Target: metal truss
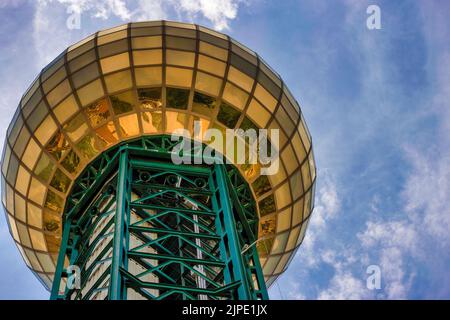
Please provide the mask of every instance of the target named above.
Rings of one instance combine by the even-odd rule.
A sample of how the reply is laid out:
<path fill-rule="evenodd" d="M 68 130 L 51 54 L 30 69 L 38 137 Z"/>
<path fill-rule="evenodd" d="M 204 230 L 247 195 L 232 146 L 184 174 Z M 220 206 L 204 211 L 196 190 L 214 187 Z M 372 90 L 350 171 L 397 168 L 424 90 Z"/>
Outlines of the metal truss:
<path fill-rule="evenodd" d="M 164 135 L 144 137 L 123 143 L 103 153 L 86 168 L 75 183 L 66 203 L 61 246 L 50 299 L 157 299 L 209 300 L 218 299 L 238 299 L 243 300 L 268 299 L 256 246 L 252 245 L 257 240 L 258 220 L 255 202 L 247 183 L 234 166 L 225 164 L 203 165 L 175 165 L 170 160 L 170 156 L 178 142 Z M 204 146 L 195 144 L 188 154 L 193 158 L 200 156 Z M 80 274 L 73 274 L 70 266 L 78 266 Z"/>

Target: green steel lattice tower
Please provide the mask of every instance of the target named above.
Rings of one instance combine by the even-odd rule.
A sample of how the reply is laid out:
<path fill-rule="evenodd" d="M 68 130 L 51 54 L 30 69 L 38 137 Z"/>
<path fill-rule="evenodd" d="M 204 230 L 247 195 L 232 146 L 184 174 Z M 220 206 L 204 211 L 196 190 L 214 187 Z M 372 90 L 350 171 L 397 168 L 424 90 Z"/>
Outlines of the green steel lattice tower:
<path fill-rule="evenodd" d="M 316 172 L 310 136 L 297 102 L 277 74 L 254 52 L 227 36 L 197 25 L 163 21 L 128 24 L 99 32 L 68 48 L 42 71 L 24 95 L 8 129 L 2 160 L 2 200 L 11 233 L 27 265 L 50 291 L 52 299 L 268 299 L 267 289 L 287 267 L 303 239 L 313 206 Z M 262 175 L 260 164 L 173 164 L 171 155 L 179 141 L 172 141 L 171 134 L 180 127 L 192 132 L 194 121 L 200 121 L 204 128 L 227 129 L 279 129 L 279 171 L 273 176 Z M 194 144 L 187 155 L 194 160 L 200 156 L 207 144 Z"/>

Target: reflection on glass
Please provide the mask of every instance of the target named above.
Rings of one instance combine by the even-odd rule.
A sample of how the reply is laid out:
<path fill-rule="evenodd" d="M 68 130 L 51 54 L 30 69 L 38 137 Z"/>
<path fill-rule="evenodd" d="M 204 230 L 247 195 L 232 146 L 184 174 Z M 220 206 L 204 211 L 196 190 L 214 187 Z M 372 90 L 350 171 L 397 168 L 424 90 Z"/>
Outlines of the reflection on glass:
<path fill-rule="evenodd" d="M 69 137 L 72 141 L 76 141 L 88 132 L 88 127 L 86 123 L 82 113 L 81 112 L 71 120 L 65 125 L 64 124 L 63 128 Z"/>
<path fill-rule="evenodd" d="M 84 137 L 76 144 L 77 148 L 81 153 L 82 156 L 88 159 L 89 159 L 95 156 L 99 153 L 99 146 L 93 134 L 89 134 Z"/>
<path fill-rule="evenodd" d="M 166 112 L 166 130 L 169 134 L 177 129 L 181 129 L 184 128 L 185 118 L 186 120 L 186 114 L 177 112 L 168 112 L 170 111 Z"/>
<path fill-rule="evenodd" d="M 257 197 L 258 197 L 269 191 L 270 191 L 271 187 L 269 180 L 267 176 L 268 175 L 262 175 L 256 179 L 252 184 L 255 193 Z"/>
<path fill-rule="evenodd" d="M 55 212 L 61 212 L 61 211 L 63 207 L 63 199 L 55 193 L 53 191 L 49 190 L 45 201 L 45 208 L 49 209 Z"/>
<path fill-rule="evenodd" d="M 154 112 L 142 112 L 141 115 L 142 122 L 143 128 L 144 133 L 152 133 L 161 132 L 162 130 L 162 113 L 158 111 Z"/>
<path fill-rule="evenodd" d="M 34 173 L 44 181 L 48 181 L 49 178 L 52 172 L 54 165 L 50 158 L 44 153 L 42 153 L 35 168 Z"/>
<path fill-rule="evenodd" d="M 194 95 L 193 100 L 192 111 L 198 113 L 202 114 L 209 117 L 213 117 L 212 116 L 216 107 L 216 103 L 217 103 L 216 99 L 201 93 L 195 92 Z"/>
<path fill-rule="evenodd" d="M 77 172 L 79 170 L 77 170 L 80 163 L 80 159 L 76 153 L 72 150 L 70 150 L 66 157 L 64 159 L 61 163 L 61 164 L 68 172 L 73 173 Z"/>
<path fill-rule="evenodd" d="M 133 93 L 132 91 L 128 91 L 117 95 L 111 96 L 110 97 L 114 113 L 117 115 L 129 112 L 133 110 L 134 100 Z"/>
<path fill-rule="evenodd" d="M 86 107 L 85 111 L 92 126 L 96 127 L 98 125 L 103 123 L 107 120 L 110 115 L 110 113 L 107 100 L 105 99 L 101 99 L 101 100 Z"/>
<path fill-rule="evenodd" d="M 138 90 L 138 98 L 140 103 L 141 109 L 151 111 L 162 108 L 161 92 L 161 88 L 141 88 L 139 89 Z"/>
<path fill-rule="evenodd" d="M 60 192 L 65 193 L 67 192 L 70 184 L 71 183 L 71 179 L 64 174 L 60 169 L 57 169 L 50 183 L 50 185 Z"/>
<path fill-rule="evenodd" d="M 239 118 L 241 113 L 240 112 L 229 105 L 225 103 L 222 103 L 220 107 L 219 112 L 217 116 L 217 120 L 229 128 L 234 128 Z"/>
<path fill-rule="evenodd" d="M 130 115 L 121 117 L 118 119 L 121 132 L 122 136 L 128 137 L 129 136 L 133 136 L 139 134 L 139 125 L 138 121 L 137 114 L 132 114 Z"/>
<path fill-rule="evenodd" d="M 260 215 L 263 216 L 273 212 L 275 212 L 275 204 L 274 195 L 270 195 L 259 202 Z"/>
<path fill-rule="evenodd" d="M 189 97 L 189 90 L 173 88 L 168 88 L 166 89 L 167 95 L 167 108 L 183 109 L 187 109 Z"/>
<path fill-rule="evenodd" d="M 118 141 L 118 134 L 115 126 L 113 122 L 111 121 L 106 124 L 100 127 L 95 130 L 97 135 L 106 145 L 109 145 L 113 144 Z"/>
<path fill-rule="evenodd" d="M 54 137 L 50 140 L 46 147 L 46 150 L 54 157 L 59 161 L 70 148 L 69 144 L 61 131 L 58 131 Z"/>

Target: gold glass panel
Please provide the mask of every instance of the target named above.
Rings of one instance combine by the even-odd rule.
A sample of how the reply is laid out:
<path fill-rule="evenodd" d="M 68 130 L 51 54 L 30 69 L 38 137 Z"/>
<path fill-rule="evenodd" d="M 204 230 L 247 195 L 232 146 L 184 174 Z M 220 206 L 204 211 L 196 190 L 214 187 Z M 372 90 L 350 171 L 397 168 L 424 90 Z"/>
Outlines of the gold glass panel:
<path fill-rule="evenodd" d="M 70 95 L 53 110 L 55 115 L 59 122 L 60 123 L 62 124 L 74 114 L 78 111 L 78 106 L 75 99 L 73 95 Z"/>
<path fill-rule="evenodd" d="M 288 251 L 294 249 L 300 232 L 300 226 L 295 227 L 290 233 L 288 241 L 286 247 L 286 251 Z"/>
<path fill-rule="evenodd" d="M 285 149 L 285 150 L 282 151 L 281 156 L 282 161 L 284 164 L 287 171 L 288 176 L 289 175 L 297 168 L 298 168 L 298 163 L 291 145 L 287 145 Z"/>
<path fill-rule="evenodd" d="M 309 188 L 312 182 L 310 174 L 309 165 L 308 161 L 305 161 L 302 166 L 301 169 L 303 180 L 303 185 L 305 190 Z"/>
<path fill-rule="evenodd" d="M 310 190 L 305 194 L 304 201 L 304 215 L 303 219 L 305 220 L 305 219 L 309 218 L 311 211 L 312 206 L 311 199 L 311 190 Z"/>
<path fill-rule="evenodd" d="M 86 52 L 74 59 L 70 61 L 69 62 L 69 68 L 72 73 L 78 70 L 92 62 L 96 59 L 95 50 L 91 50 Z"/>
<path fill-rule="evenodd" d="M 66 71 L 64 67 L 61 67 L 52 75 L 46 80 L 42 83 L 42 88 L 43 86 L 44 93 L 47 93 L 52 89 L 66 77 L 67 75 Z M 44 79 L 44 75 L 43 74 L 42 79 Z"/>
<path fill-rule="evenodd" d="M 75 142 L 77 141 L 88 132 L 88 125 L 87 125 L 82 113 L 79 113 L 79 114 L 68 122 L 63 128 L 66 133 L 71 140 Z"/>
<path fill-rule="evenodd" d="M 43 152 L 42 152 L 38 162 L 35 169 L 34 170 L 35 175 L 42 179 L 44 181 L 48 181 L 53 170 L 54 166 L 54 164 L 48 156 Z"/>
<path fill-rule="evenodd" d="M 200 52 L 204 53 L 208 55 L 224 61 L 226 61 L 228 56 L 228 51 L 203 41 L 200 41 L 200 44 L 199 48 Z"/>
<path fill-rule="evenodd" d="M 140 108 L 143 110 L 150 111 L 154 111 L 162 108 L 162 97 L 161 99 L 162 92 L 161 88 L 141 88 L 139 89 L 138 90 L 138 99 L 140 104 Z"/>
<path fill-rule="evenodd" d="M 277 99 L 272 96 L 265 88 L 258 83 L 256 86 L 255 90 L 254 95 L 270 112 L 274 112 L 275 108 L 277 104 Z"/>
<path fill-rule="evenodd" d="M 183 109 L 187 109 L 189 100 L 189 95 L 190 91 L 185 89 L 171 88 L 167 88 L 166 91 L 166 107 L 168 108 Z"/>
<path fill-rule="evenodd" d="M 291 141 L 296 155 L 300 162 L 303 162 L 306 157 L 306 150 L 305 150 L 301 141 L 300 135 L 296 132 L 293 137 Z"/>
<path fill-rule="evenodd" d="M 50 185 L 60 192 L 65 193 L 68 191 L 71 181 L 71 179 L 64 174 L 60 169 L 57 169 L 50 183 Z"/>
<path fill-rule="evenodd" d="M 16 223 L 14 218 L 8 214 L 7 213 L 8 219 L 8 220 L 11 231 L 13 237 L 16 241 L 20 241 L 19 237 Z"/>
<path fill-rule="evenodd" d="M 31 228 L 29 228 L 29 231 L 31 239 L 32 244 L 34 249 L 42 251 L 46 251 L 46 248 L 45 241 L 43 233 Z"/>
<path fill-rule="evenodd" d="M 305 236 L 305 235 L 307 228 L 308 225 L 310 220 L 309 219 L 305 221 L 302 225 L 299 237 L 297 241 L 296 246 L 300 245 L 302 242 Z"/>
<path fill-rule="evenodd" d="M 23 245 L 27 247 L 31 247 L 31 240 L 28 233 L 28 229 L 27 226 L 19 222 L 17 223 L 16 223 L 19 235 L 20 240 Z"/>
<path fill-rule="evenodd" d="M 302 118 L 302 120 L 299 125 L 298 130 L 300 134 L 302 141 L 307 151 L 309 151 L 309 150 L 311 146 L 311 142 L 304 123 Z"/>
<path fill-rule="evenodd" d="M 107 99 L 102 99 L 86 107 L 85 112 L 92 126 L 95 127 L 105 122 L 110 116 L 110 112 L 108 103 Z"/>
<path fill-rule="evenodd" d="M 212 76 L 202 72 L 197 72 L 196 79 L 195 88 L 208 94 L 210 94 L 214 96 L 218 96 L 219 95 L 222 84 L 222 79 Z"/>
<path fill-rule="evenodd" d="M 311 150 L 308 160 L 310 168 L 311 176 L 311 180 L 314 181 L 316 173 L 315 163 L 313 150 Z"/>
<path fill-rule="evenodd" d="M 291 208 L 287 208 L 277 214 L 277 233 L 279 233 L 288 229 L 289 229 L 291 222 Z"/>
<path fill-rule="evenodd" d="M 38 252 L 36 254 L 40 263 L 43 267 L 43 270 L 46 272 L 53 272 L 55 271 L 55 267 L 50 256 L 47 254 L 45 254 Z M 37 249 L 35 245 L 33 242 L 33 246 L 36 250 Z M 42 233 L 39 234 L 42 235 L 43 240 L 44 238 L 44 237 Z M 47 283 L 47 284 L 51 282 L 49 281 L 45 282 Z M 31 234 L 31 230 L 30 228 L 30 232 Z M 33 241 L 33 236 L 32 239 Z M 45 248 L 45 243 L 44 246 Z"/>
<path fill-rule="evenodd" d="M 271 116 L 269 112 L 264 108 L 262 106 L 257 100 L 253 99 L 252 99 L 249 105 L 247 112 L 248 116 L 261 128 L 265 128 Z"/>
<path fill-rule="evenodd" d="M 295 203 L 293 207 L 292 218 L 292 225 L 295 226 L 302 222 L 304 214 L 304 210 L 303 212 L 304 206 L 304 198 L 302 198 L 296 202 Z"/>
<path fill-rule="evenodd" d="M 178 86 L 183 87 L 191 87 L 192 79 L 192 70 L 188 69 L 184 69 L 172 67 L 166 67 L 166 85 Z"/>
<path fill-rule="evenodd" d="M 228 80 L 229 80 L 240 87 L 248 92 L 250 92 L 252 88 L 254 81 L 254 79 L 245 74 L 234 67 L 232 66 L 231 65 L 228 74 Z"/>
<path fill-rule="evenodd" d="M 49 153 L 51 155 L 57 160 L 59 160 L 66 154 L 70 147 L 62 132 L 58 131 L 49 142 L 46 147 L 46 149 Z"/>
<path fill-rule="evenodd" d="M 200 139 L 202 140 L 207 129 L 209 128 L 210 122 L 209 120 L 195 116 L 193 116 L 192 122 L 191 131 L 193 135 L 193 138 L 198 140 Z M 200 128 L 201 129 L 197 132 L 194 132 L 194 122 L 199 122 Z"/>
<path fill-rule="evenodd" d="M 109 93 L 112 93 L 132 87 L 132 82 L 130 69 L 105 76 L 105 82 L 107 89 Z"/>
<path fill-rule="evenodd" d="M 135 66 L 144 65 L 162 64 L 162 50 L 157 49 L 159 50 L 143 50 L 133 51 L 133 62 Z"/>
<path fill-rule="evenodd" d="M 287 183 L 285 183 L 275 191 L 275 195 L 277 200 L 277 206 L 278 210 L 282 209 L 292 201 L 290 191 L 289 184 Z"/>
<path fill-rule="evenodd" d="M 144 133 L 153 133 L 162 132 L 162 114 L 159 110 L 155 112 L 143 112 L 141 113 L 141 117 L 143 128 Z"/>
<path fill-rule="evenodd" d="M 97 45 L 103 45 L 103 44 L 111 42 L 122 39 L 127 37 L 127 30 L 123 30 L 118 32 L 108 34 L 103 36 L 99 36 L 97 40 Z"/>
<path fill-rule="evenodd" d="M 285 248 L 288 239 L 289 233 L 290 232 L 285 232 L 275 237 L 274 243 L 272 249 L 271 254 L 277 254 L 282 253 Z"/>
<path fill-rule="evenodd" d="M 216 75 L 223 77 L 225 72 L 226 66 L 226 64 L 220 61 L 201 54 L 199 56 L 198 65 L 198 69 L 203 70 Z"/>
<path fill-rule="evenodd" d="M 82 156 L 88 159 L 90 159 L 98 155 L 102 147 L 99 143 L 95 138 L 94 134 L 89 134 L 85 136 L 76 144 L 77 149 L 80 151 L 81 155 Z"/>
<path fill-rule="evenodd" d="M 85 106 L 100 98 L 104 96 L 104 92 L 103 87 L 100 80 L 98 79 L 85 86 L 80 89 L 77 90 L 77 94 L 79 98 L 82 105 L 83 106 Z"/>
<path fill-rule="evenodd" d="M 167 111 L 166 114 L 166 131 L 167 133 L 171 133 L 175 131 L 177 129 L 184 129 L 185 127 L 186 118 L 186 114 L 177 112 L 173 112 Z"/>
<path fill-rule="evenodd" d="M 6 195 L 7 211 L 13 213 L 14 211 L 14 193 L 13 189 L 8 185 L 10 184 L 6 184 Z"/>
<path fill-rule="evenodd" d="M 91 64 L 78 71 L 74 74 L 71 76 L 73 84 L 76 88 L 77 88 L 93 80 L 98 77 L 99 77 L 99 70 L 98 65 L 95 61 L 95 63 L 91 63 Z"/>
<path fill-rule="evenodd" d="M 37 160 L 41 149 L 38 145 L 34 140 L 35 139 L 31 138 L 25 151 L 22 157 L 22 161 L 28 168 L 29 169 L 33 169 L 34 166 Z"/>
<path fill-rule="evenodd" d="M 26 195 L 27 193 L 29 183 L 30 179 L 30 175 L 28 171 L 22 166 L 20 165 L 18 170 L 15 187 L 16 191 L 20 192 L 21 194 Z"/>
<path fill-rule="evenodd" d="M 132 38 L 132 48 L 134 49 L 155 48 L 162 47 L 162 37 L 160 36 L 148 36 L 146 37 L 140 37 Z"/>
<path fill-rule="evenodd" d="M 24 198 L 22 197 L 17 193 L 15 193 L 14 200 L 14 213 L 16 218 L 21 221 L 26 222 L 26 203 Z"/>
<path fill-rule="evenodd" d="M 176 65 L 188 67 L 193 67 L 194 65 L 195 57 L 195 53 L 191 52 L 172 50 L 166 50 L 166 64 Z"/>
<path fill-rule="evenodd" d="M 134 107 L 135 103 L 134 91 L 130 90 L 120 94 L 112 96 L 110 96 L 110 98 L 113 110 L 116 115 L 121 115 L 119 114 L 127 113 L 133 111 L 135 111 Z"/>
<path fill-rule="evenodd" d="M 42 145 L 45 145 L 51 137 L 56 131 L 57 130 L 57 126 L 55 122 L 49 114 L 36 131 L 35 136 Z"/>
<path fill-rule="evenodd" d="M 28 224 L 37 228 L 42 228 L 42 209 L 41 209 L 38 207 L 29 202 L 28 203 L 27 208 Z"/>
<path fill-rule="evenodd" d="M 34 178 L 32 178 L 30 186 L 28 193 L 28 198 L 37 204 L 40 205 L 43 203 L 47 188 L 38 180 Z"/>
<path fill-rule="evenodd" d="M 262 217 L 266 215 L 276 211 L 275 200 L 274 195 L 270 195 L 260 201 L 259 202 L 260 216 Z"/>
<path fill-rule="evenodd" d="M 32 268 L 37 271 L 40 272 L 42 272 L 43 271 L 40 265 L 34 252 L 26 248 L 24 248 L 24 250 Z"/>
<path fill-rule="evenodd" d="M 80 161 L 80 159 L 76 153 L 72 150 L 70 150 L 67 155 L 61 163 L 61 164 L 68 172 L 73 174 L 74 173 L 78 172 Z"/>
<path fill-rule="evenodd" d="M 112 121 L 111 121 L 106 124 L 100 127 L 95 130 L 98 137 L 108 146 L 113 144 L 117 142 L 118 140 L 118 135 L 116 127 Z"/>
<path fill-rule="evenodd" d="M 161 85 L 162 83 L 162 68 L 160 67 L 147 67 L 143 68 L 135 68 L 135 73 L 136 85 L 139 86 L 144 86 Z"/>
<path fill-rule="evenodd" d="M 300 170 L 296 170 L 296 172 L 292 175 L 290 179 L 291 189 L 293 193 L 293 196 L 294 200 L 298 199 L 303 193 L 303 188 L 301 172 Z"/>
<path fill-rule="evenodd" d="M 289 258 L 291 255 L 291 253 L 287 253 L 289 254 L 284 254 L 280 260 L 280 261 L 277 266 L 275 270 L 274 271 L 275 274 L 279 274 L 283 272 L 284 271 Z"/>
<path fill-rule="evenodd" d="M 217 116 L 217 120 L 229 128 L 234 128 L 241 114 L 239 111 L 223 102 L 220 107 L 219 112 Z"/>
<path fill-rule="evenodd" d="M 262 175 L 256 179 L 252 184 L 253 189 L 255 193 L 256 197 L 262 196 L 262 195 L 271 190 L 271 186 L 268 178 L 267 175 Z"/>
<path fill-rule="evenodd" d="M 211 118 L 213 115 L 217 105 L 217 103 L 216 99 L 206 95 L 196 92 L 194 94 L 192 107 L 192 111 L 209 117 Z"/>
<path fill-rule="evenodd" d="M 123 53 L 106 58 L 100 60 L 101 67 L 104 74 L 108 73 L 122 69 L 128 68 L 130 65 L 129 56 L 128 52 L 124 52 L 126 53 Z"/>
<path fill-rule="evenodd" d="M 52 108 L 55 106 L 72 91 L 68 80 L 65 80 L 61 83 L 46 96 L 47 100 L 49 104 Z"/>
<path fill-rule="evenodd" d="M 223 98 L 224 99 L 228 102 L 241 110 L 243 109 L 248 98 L 248 94 L 234 85 L 229 82 L 227 82 L 224 89 Z"/>
<path fill-rule="evenodd" d="M 137 114 L 130 114 L 132 115 L 123 116 L 118 119 L 121 132 L 122 136 L 129 137 L 129 136 L 133 136 L 139 134 L 139 125 L 138 121 Z"/>

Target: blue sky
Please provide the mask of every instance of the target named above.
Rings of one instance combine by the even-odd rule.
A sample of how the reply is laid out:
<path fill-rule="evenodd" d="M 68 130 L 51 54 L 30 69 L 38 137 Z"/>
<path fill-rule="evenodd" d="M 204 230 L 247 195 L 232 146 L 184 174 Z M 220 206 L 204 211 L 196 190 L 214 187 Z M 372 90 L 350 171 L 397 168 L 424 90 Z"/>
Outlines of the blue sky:
<path fill-rule="evenodd" d="M 315 208 L 304 243 L 287 271 L 270 289 L 271 299 L 359 299 L 450 298 L 450 276 L 447 271 L 450 264 L 450 107 L 450 28 L 446 14 L 450 11 L 450 2 L 426 0 L 406 1 L 375 1 L 353 0 L 341 1 L 197 0 L 137 1 L 115 0 L 0 0 L 0 95 L 0 139 L 3 143 L 6 128 L 23 93 L 39 71 L 69 45 L 98 30 L 130 21 L 158 19 L 180 20 L 209 26 L 229 34 L 257 52 L 280 74 L 299 101 L 313 137 L 318 173 Z M 34 276 L 27 269 L 9 235 L 4 215 L 0 219 L 0 299 L 47 299 L 49 295 Z M 381 9 L 381 30 L 370 30 L 366 28 L 367 6 L 376 3 Z M 378 265 L 381 270 L 381 290 L 369 290 L 366 286 L 368 265 Z M 67 9 L 70 4 L 81 10 L 81 30 L 66 29 Z"/>

